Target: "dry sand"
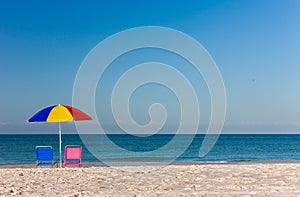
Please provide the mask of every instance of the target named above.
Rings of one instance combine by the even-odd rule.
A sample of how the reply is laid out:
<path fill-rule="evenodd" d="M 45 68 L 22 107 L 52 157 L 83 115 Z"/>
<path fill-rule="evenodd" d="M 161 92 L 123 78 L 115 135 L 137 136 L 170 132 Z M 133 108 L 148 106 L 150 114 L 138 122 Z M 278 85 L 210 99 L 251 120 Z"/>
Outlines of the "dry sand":
<path fill-rule="evenodd" d="M 96 167 L 94 166 L 89 167 L 55 168 L 1 168 L 0 171 L 1 178 L 0 183 L 0 196 L 22 195 L 23 196 L 130 196 L 231 196 L 300 196 L 300 163 L 290 163 L 274 164 L 266 163 L 258 163 L 256 164 L 205 164 L 197 165 L 193 164 L 179 165 L 159 166 L 155 165 L 151 166 Z"/>

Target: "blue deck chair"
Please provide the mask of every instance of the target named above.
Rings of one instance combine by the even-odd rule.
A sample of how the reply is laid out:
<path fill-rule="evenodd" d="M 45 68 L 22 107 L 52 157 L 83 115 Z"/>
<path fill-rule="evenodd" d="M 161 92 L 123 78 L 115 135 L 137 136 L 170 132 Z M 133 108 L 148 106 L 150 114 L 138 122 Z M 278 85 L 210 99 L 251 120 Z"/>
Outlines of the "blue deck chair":
<path fill-rule="evenodd" d="M 35 147 L 36 151 L 36 157 L 37 159 L 36 164 L 37 168 L 39 166 L 51 166 L 53 167 L 56 163 L 56 167 L 58 167 L 58 165 L 57 161 L 53 160 L 53 151 L 52 146 L 37 146 Z"/>

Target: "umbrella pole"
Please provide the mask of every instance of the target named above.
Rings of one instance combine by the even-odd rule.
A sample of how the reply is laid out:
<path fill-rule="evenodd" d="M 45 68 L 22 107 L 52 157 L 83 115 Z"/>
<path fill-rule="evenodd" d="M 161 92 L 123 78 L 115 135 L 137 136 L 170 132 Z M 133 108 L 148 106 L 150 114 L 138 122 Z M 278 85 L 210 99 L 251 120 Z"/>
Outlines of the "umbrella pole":
<path fill-rule="evenodd" d="M 59 142 L 60 156 L 60 167 L 62 167 L 62 158 L 61 151 L 62 153 L 61 147 L 62 143 L 61 134 L 61 122 L 59 122 Z"/>

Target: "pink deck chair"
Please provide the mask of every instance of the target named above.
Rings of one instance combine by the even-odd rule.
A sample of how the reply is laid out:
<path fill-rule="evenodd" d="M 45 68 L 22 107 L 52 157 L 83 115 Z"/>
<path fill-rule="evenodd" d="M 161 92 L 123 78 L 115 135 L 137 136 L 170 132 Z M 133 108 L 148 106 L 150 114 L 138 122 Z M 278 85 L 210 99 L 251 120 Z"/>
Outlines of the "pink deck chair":
<path fill-rule="evenodd" d="M 68 145 L 65 147 L 64 158 L 63 166 L 68 165 L 76 165 L 81 166 L 82 154 L 82 147 L 78 145 Z"/>

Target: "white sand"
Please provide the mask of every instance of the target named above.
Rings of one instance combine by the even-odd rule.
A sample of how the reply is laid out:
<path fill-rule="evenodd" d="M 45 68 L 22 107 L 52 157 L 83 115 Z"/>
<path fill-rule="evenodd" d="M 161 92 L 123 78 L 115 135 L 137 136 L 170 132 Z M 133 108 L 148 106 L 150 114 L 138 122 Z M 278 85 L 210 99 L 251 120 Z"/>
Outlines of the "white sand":
<path fill-rule="evenodd" d="M 198 165 L 179 165 L 138 167 L 134 166 L 130 167 L 96 167 L 80 168 L 76 167 L 72 168 L 4 168 L 0 169 L 1 180 L 0 181 L 0 196 L 22 195 L 23 196 L 129 196 L 230 196 L 300 196 L 300 164 L 294 163 L 288 163 L 286 164 L 232 164 L 216 165 L 212 164 Z M 132 172 L 133 167 L 138 172 Z"/>

